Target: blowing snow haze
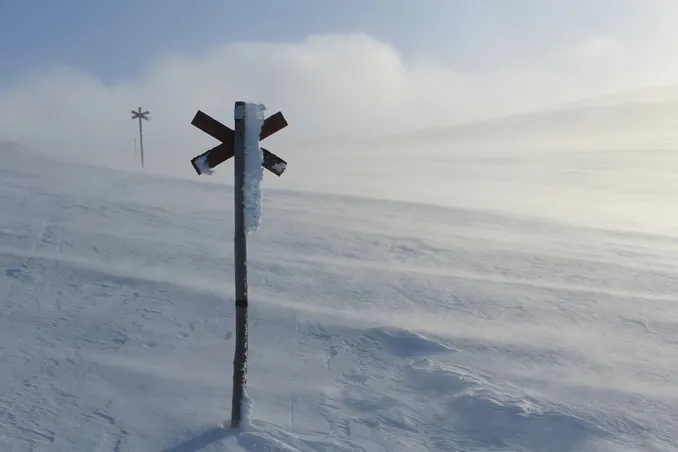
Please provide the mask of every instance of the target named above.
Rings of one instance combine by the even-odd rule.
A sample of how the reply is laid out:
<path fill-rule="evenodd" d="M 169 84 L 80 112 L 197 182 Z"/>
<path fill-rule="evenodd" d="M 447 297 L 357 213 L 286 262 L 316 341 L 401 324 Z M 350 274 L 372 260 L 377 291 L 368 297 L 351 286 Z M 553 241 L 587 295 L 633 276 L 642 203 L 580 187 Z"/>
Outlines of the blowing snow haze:
<path fill-rule="evenodd" d="M 306 2 L 301 0 L 242 2 L 207 0 L 198 7 L 184 2 L 56 2 L 30 0 L 0 4 L 0 333 L 0 452 L 292 450 L 305 451 L 673 451 L 678 443 L 678 382 L 676 378 L 678 210 L 678 3 L 657 1 L 421 0 Z M 235 100 L 265 104 L 267 116 L 281 110 L 290 124 L 262 144 L 289 163 L 282 178 L 264 172 L 261 226 L 250 235 L 251 348 L 248 394 L 253 399 L 253 426 L 239 434 L 216 428 L 229 414 L 233 341 L 233 161 L 219 165 L 212 176 L 197 176 L 189 160 L 219 143 L 189 123 L 199 109 L 232 128 Z M 129 110 L 150 110 L 150 121 L 144 123 L 145 167 L 134 152 L 139 129 Z"/>

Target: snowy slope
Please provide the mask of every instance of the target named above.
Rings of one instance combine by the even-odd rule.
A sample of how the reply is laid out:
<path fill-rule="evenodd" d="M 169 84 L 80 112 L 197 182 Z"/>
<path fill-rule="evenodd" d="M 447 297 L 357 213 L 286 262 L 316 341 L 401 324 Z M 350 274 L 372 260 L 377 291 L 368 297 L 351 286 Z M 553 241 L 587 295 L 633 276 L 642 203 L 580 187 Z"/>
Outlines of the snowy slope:
<path fill-rule="evenodd" d="M 233 356 L 232 219 L 230 187 L 62 163 L 6 147 L 0 158 L 0 452 L 90 452 L 289 451 L 670 451 L 678 442 L 678 377 L 677 238 L 649 233 L 594 229 L 488 211 L 451 208 L 265 189 L 263 225 L 249 238 L 251 310 L 249 392 L 254 401 L 254 429 L 238 434 L 217 428 L 230 414 L 231 361 Z"/>
<path fill-rule="evenodd" d="M 618 150 L 661 149 L 674 149 L 678 138 L 678 99 L 668 97 L 663 100 L 656 100 L 649 97 L 647 101 L 642 98 L 635 100 L 611 99 L 607 101 L 594 98 L 582 103 L 565 104 L 548 110 L 513 115 L 417 132 L 409 132 L 386 139 L 393 144 L 411 147 L 414 142 L 432 147 L 443 143 L 447 145 L 523 149 L 543 152 L 547 150 L 589 150 L 612 149 Z"/>

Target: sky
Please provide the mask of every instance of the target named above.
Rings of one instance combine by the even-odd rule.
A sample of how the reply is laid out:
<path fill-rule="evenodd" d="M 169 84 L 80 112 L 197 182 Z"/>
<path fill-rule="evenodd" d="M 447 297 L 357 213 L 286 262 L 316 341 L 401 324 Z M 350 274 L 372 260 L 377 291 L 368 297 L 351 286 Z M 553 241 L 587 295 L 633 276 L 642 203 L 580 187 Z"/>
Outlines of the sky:
<path fill-rule="evenodd" d="M 265 103 L 271 113 L 282 109 L 291 125 L 282 133 L 285 137 L 375 135 L 448 125 L 548 107 L 573 100 L 648 85 L 675 84 L 678 80 L 678 32 L 674 25 L 678 17 L 678 4 L 671 0 L 511 0 L 342 0 L 261 0 L 245 2 L 209 0 L 194 2 L 164 0 L 97 2 L 86 0 L 1 0 L 0 9 L 0 140 L 14 140 L 34 147 L 102 154 L 131 148 L 137 129 L 128 112 L 139 106 L 152 112 L 145 139 L 172 155 L 215 143 L 188 124 L 198 108 L 228 123 L 236 100 Z"/>

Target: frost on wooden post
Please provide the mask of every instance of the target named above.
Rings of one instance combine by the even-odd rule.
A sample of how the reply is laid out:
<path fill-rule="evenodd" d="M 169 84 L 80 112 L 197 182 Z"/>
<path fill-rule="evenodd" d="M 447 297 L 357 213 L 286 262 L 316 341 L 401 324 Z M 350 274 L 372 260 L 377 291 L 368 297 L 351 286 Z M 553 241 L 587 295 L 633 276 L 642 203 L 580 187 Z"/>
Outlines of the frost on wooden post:
<path fill-rule="evenodd" d="M 263 155 L 259 143 L 259 138 L 264 121 L 264 112 L 266 107 L 261 104 L 247 103 L 245 107 L 245 132 L 244 143 L 245 171 L 243 185 L 244 212 L 245 232 L 248 233 L 258 230 L 262 219 L 262 202 L 261 183 L 263 179 L 263 174 L 264 168 L 262 167 Z"/>
<path fill-rule="evenodd" d="M 241 423 L 240 425 L 242 429 L 248 429 L 252 427 L 252 415 L 254 403 L 245 390 L 243 390 L 243 398 L 241 402 Z"/>
<path fill-rule="evenodd" d="M 207 156 L 206 154 L 199 157 L 195 160 L 195 166 L 200 170 L 201 174 L 212 175 L 214 172 L 209 166 L 207 162 Z"/>

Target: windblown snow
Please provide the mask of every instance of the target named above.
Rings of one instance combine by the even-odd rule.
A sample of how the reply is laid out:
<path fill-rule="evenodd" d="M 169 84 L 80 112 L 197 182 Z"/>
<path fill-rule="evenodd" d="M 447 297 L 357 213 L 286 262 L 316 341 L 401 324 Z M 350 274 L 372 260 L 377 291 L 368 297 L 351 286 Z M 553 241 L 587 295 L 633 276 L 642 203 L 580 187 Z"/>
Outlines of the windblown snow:
<path fill-rule="evenodd" d="M 232 188 L 217 185 L 57 162 L 22 150 L 3 149 L 0 160 L 0 452 L 359 451 L 493 451 L 578 452 L 673 451 L 678 443 L 678 272 L 678 238 L 669 235 L 578 226 L 497 212 L 266 189 L 263 199 L 267 217 L 257 234 L 249 235 L 250 358 L 247 377 L 253 424 L 240 434 L 220 427 L 229 418 L 233 349 Z"/>

